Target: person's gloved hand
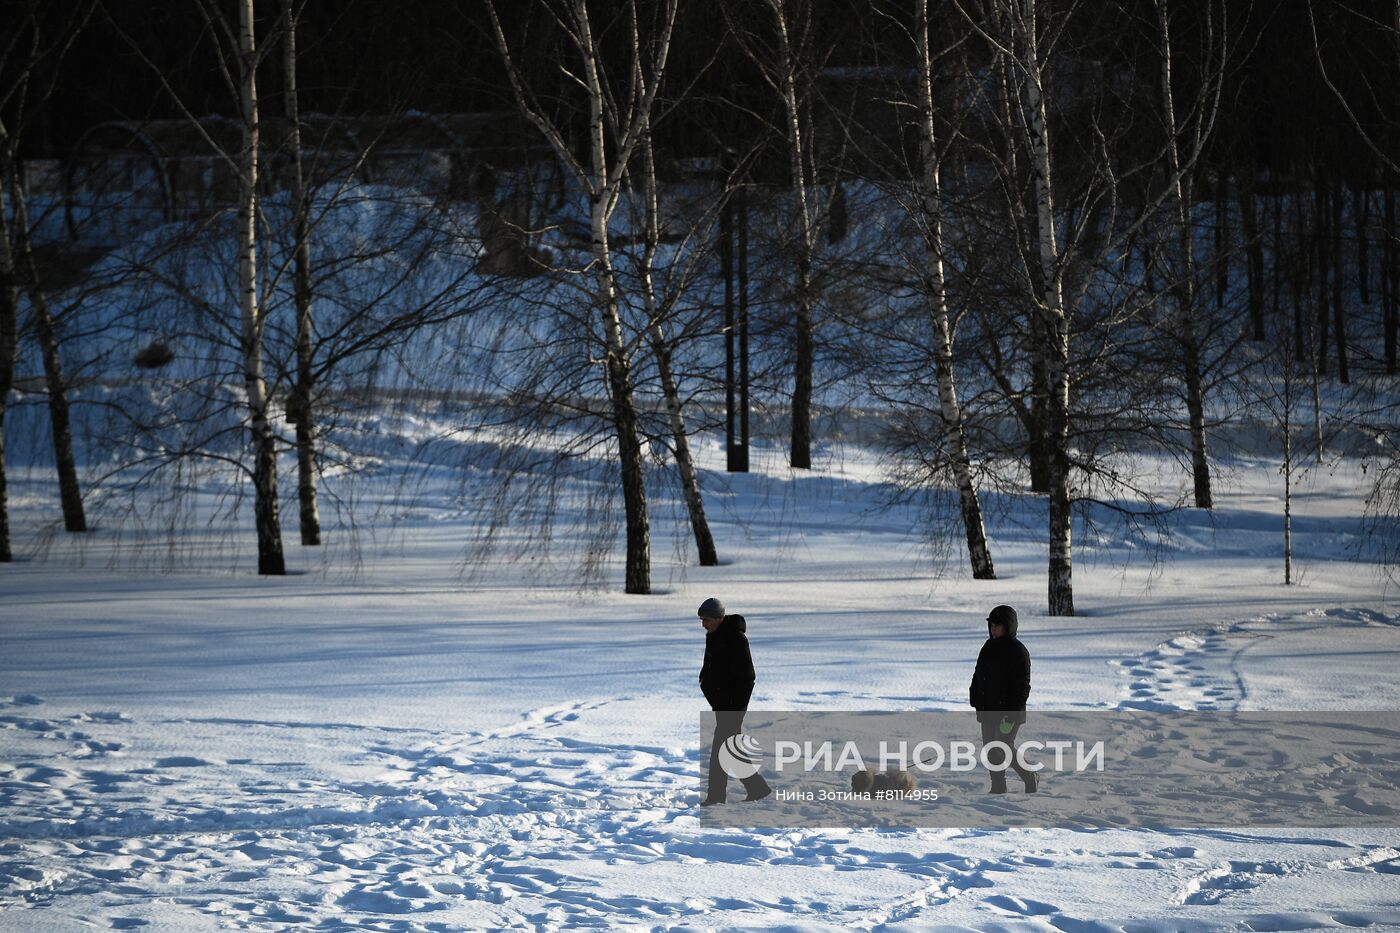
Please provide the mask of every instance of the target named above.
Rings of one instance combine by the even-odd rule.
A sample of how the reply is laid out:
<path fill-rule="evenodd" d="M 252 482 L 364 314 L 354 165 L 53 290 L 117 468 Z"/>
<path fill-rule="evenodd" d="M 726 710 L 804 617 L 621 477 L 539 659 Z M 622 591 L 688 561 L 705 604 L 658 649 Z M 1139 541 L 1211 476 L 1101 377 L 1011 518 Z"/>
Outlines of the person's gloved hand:
<path fill-rule="evenodd" d="M 1003 716 L 999 723 L 999 732 L 1003 735 L 1008 735 L 1012 732 L 1016 725 L 1013 718 L 1009 716 Z"/>

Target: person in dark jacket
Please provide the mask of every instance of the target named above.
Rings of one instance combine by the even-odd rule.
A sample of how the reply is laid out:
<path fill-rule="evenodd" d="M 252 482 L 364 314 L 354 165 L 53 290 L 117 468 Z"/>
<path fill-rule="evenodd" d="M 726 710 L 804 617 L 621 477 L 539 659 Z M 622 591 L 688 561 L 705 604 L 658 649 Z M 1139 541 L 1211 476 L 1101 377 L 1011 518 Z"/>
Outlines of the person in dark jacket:
<path fill-rule="evenodd" d="M 721 601 L 713 597 L 705 600 L 697 612 L 707 634 L 703 664 L 699 676 L 700 687 L 716 718 L 716 724 L 709 761 L 707 798 L 700 805 L 709 806 L 725 802 L 729 777 L 719 759 L 720 750 L 727 739 L 741 732 L 742 723 L 755 683 L 755 672 L 746 635 L 746 622 L 742 615 L 727 614 Z M 747 793 L 746 802 L 768 797 L 772 791 L 760 773 L 741 779 Z"/>
<path fill-rule="evenodd" d="M 1017 733 L 1025 720 L 1026 705 L 1030 690 L 1030 657 L 1027 648 L 1017 637 L 1018 619 L 1013 607 L 1002 605 L 994 608 L 987 618 L 989 636 L 980 651 L 970 686 L 970 705 L 976 708 L 984 745 L 998 740 L 1015 750 Z M 1006 755 L 1000 748 L 988 753 L 992 782 L 990 793 L 1006 793 Z M 1013 756 L 1011 764 L 1025 784 L 1026 792 L 1033 793 L 1037 790 L 1036 773 L 1025 769 Z"/>

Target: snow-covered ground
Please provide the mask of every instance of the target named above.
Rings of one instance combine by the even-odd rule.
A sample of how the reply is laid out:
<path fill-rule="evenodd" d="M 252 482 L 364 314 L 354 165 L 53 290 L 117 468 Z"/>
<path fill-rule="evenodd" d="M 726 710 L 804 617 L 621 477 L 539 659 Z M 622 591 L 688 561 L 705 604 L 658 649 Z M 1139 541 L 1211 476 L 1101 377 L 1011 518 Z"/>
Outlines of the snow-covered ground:
<path fill-rule="evenodd" d="M 759 675 L 753 706 L 771 709 L 960 709 L 991 605 L 1014 604 L 1036 668 L 1031 705 L 1042 708 L 1394 709 L 1400 700 L 1400 613 L 1359 537 L 1363 478 L 1352 462 L 1308 474 L 1294 509 L 1301 586 L 1283 587 L 1278 464 L 1238 461 L 1222 478 L 1215 513 L 1177 512 L 1161 559 L 1104 531 L 1075 556 L 1076 618 L 1045 618 L 1044 552 L 1035 502 L 989 509 L 998 581 L 973 583 L 955 558 L 933 573 L 913 510 L 884 509 L 873 455 L 847 447 L 808 475 L 792 475 L 769 450 L 749 476 L 726 475 L 714 441 L 700 446 L 710 513 L 725 566 L 701 570 L 678 561 L 669 504 L 654 513 L 655 596 L 624 597 L 615 565 L 606 591 L 581 593 L 560 574 L 524 585 L 522 568 L 503 561 L 463 581 L 461 521 L 418 504 L 385 548 L 364 541 L 362 573 L 294 546 L 294 512 L 287 513 L 290 563 L 309 572 L 260 580 L 242 563 L 149 576 L 111 565 L 101 529 L 79 553 L 62 547 L 2 570 L 0 585 L 0 929 L 21 931 L 101 928 L 441 930 L 562 927 L 853 929 L 904 925 L 984 930 L 1285 930 L 1400 924 L 1400 830 L 1191 831 L 702 829 L 697 814 L 700 768 L 697 674 L 704 640 L 693 610 L 709 594 L 745 615 Z M 39 471 L 11 483 L 19 528 L 34 528 L 52 490 Z"/>

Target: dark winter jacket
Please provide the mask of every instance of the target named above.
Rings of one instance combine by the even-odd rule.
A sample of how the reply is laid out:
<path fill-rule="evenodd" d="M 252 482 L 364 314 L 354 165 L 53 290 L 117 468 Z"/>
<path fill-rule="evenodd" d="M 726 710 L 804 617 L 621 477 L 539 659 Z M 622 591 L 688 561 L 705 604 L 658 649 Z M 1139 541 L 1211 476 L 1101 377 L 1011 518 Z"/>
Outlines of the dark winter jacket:
<path fill-rule="evenodd" d="M 1019 714 L 1012 717 L 1013 721 L 1024 722 L 1026 705 L 1030 690 L 1030 658 L 1028 650 L 1016 637 L 1016 623 L 1013 618 L 1006 633 L 1002 638 L 988 638 L 980 651 L 970 686 L 970 705 L 978 710 L 978 720 L 994 718 L 989 715 L 998 711 L 1011 711 Z"/>
<path fill-rule="evenodd" d="M 706 699 L 714 711 L 746 711 L 755 681 L 755 673 L 746 634 L 746 622 L 742 615 L 726 615 L 723 621 L 713 632 L 707 633 L 704 660 L 699 676 L 699 683 Z"/>

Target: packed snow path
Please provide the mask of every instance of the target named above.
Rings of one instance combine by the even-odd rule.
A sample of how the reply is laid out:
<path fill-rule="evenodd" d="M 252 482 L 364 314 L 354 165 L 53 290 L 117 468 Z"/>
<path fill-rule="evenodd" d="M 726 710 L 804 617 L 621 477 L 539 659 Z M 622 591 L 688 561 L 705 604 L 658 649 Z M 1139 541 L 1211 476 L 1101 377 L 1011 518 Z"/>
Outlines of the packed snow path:
<path fill-rule="evenodd" d="M 1314 699 L 1287 689 L 1289 673 L 1311 666 L 1310 660 L 1350 654 L 1344 646 L 1350 641 L 1363 645 L 1371 643 L 1365 630 L 1396 625 L 1387 615 L 1366 608 L 1317 609 L 1295 620 L 1271 615 L 1233 623 L 1221 623 L 1199 631 L 1178 634 L 1138 656 L 1113 662 L 1128 680 L 1118 707 L 1128 709 L 1167 710 L 1297 709 L 1297 703 Z M 1390 708 L 1383 703 L 1367 706 L 1368 701 L 1385 697 L 1391 677 L 1377 683 L 1366 678 L 1327 677 L 1327 664 L 1313 670 L 1310 680 L 1327 682 L 1332 691 L 1323 705 L 1333 708 L 1375 709 Z M 1272 702 L 1262 705 L 1254 703 L 1245 679 L 1246 668 L 1261 689 L 1270 684 Z M 1334 675 L 1344 675 L 1347 669 L 1344 663 L 1331 670 Z"/>

